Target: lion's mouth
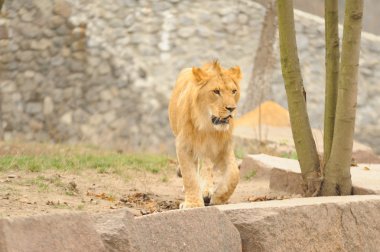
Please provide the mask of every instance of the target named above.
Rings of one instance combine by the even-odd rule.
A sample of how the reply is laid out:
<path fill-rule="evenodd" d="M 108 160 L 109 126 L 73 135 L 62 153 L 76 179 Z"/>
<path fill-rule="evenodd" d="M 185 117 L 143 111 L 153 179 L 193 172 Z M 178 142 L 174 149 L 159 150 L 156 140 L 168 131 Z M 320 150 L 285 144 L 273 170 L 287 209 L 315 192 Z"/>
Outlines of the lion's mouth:
<path fill-rule="evenodd" d="M 220 125 L 227 124 L 229 123 L 229 119 L 233 117 L 230 115 L 224 118 L 217 117 L 212 115 L 212 116 L 211 120 L 214 125 Z"/>

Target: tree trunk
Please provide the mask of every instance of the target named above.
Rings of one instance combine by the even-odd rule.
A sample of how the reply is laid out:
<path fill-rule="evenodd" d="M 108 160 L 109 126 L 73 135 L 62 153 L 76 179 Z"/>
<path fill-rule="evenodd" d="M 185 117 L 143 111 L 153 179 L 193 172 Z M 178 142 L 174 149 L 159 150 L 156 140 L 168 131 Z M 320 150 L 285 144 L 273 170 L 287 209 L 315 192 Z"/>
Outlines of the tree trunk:
<path fill-rule="evenodd" d="M 252 75 L 246 92 L 246 97 L 242 107 L 239 113 L 242 115 L 250 111 L 260 105 L 263 101 L 269 97 L 270 93 L 269 78 L 274 65 L 274 55 L 273 50 L 276 37 L 276 13 L 275 0 L 271 0 L 266 3 L 266 13 L 264 18 L 260 36 L 259 44 L 257 48 L 254 60 Z"/>
<path fill-rule="evenodd" d="M 287 96 L 291 125 L 295 145 L 302 173 L 305 189 L 306 196 L 314 196 L 319 193 L 321 183 L 320 174 L 320 163 L 315 143 L 313 138 L 306 107 L 306 102 L 304 98 L 304 91 L 297 50 L 294 23 L 293 4 L 292 0 L 278 0 L 278 16 L 280 51 L 282 72 L 285 83 L 285 87 Z"/>
<path fill-rule="evenodd" d="M 0 140 L 3 140 L 4 135 L 3 132 L 3 128 L 2 113 L 2 93 L 0 89 Z M 3 7 L 4 0 L 0 0 L 0 12 L 2 9 L 2 5 Z"/>
<path fill-rule="evenodd" d="M 363 0 L 347 0 L 346 4 L 342 45 L 342 54 L 339 75 L 338 92 L 334 134 L 330 157 L 324 170 L 324 180 L 322 190 L 322 195 L 350 195 L 352 192 L 352 186 L 350 170 L 356 110 L 357 100 L 357 91 L 358 71 L 360 48 L 363 8 Z"/>
<path fill-rule="evenodd" d="M 323 163 L 326 164 L 330 156 L 330 155 L 334 132 L 334 125 L 336 109 L 336 104 L 338 89 L 339 61 L 340 56 L 339 49 L 338 17 L 338 0 L 325 0 L 325 30 L 326 52 L 325 59 L 326 57 L 326 70 L 325 103 L 324 126 L 324 152 Z"/>

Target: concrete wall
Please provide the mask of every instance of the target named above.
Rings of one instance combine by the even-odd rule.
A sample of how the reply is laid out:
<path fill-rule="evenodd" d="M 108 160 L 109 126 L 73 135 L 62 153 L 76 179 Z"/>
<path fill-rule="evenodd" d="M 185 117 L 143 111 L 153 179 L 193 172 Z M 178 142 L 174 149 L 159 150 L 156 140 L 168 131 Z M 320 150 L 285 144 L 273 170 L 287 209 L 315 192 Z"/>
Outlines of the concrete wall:
<path fill-rule="evenodd" d="M 199 64 L 218 57 L 224 66 L 240 65 L 245 75 L 242 86 L 246 86 L 249 79 L 265 9 L 252 1 L 246 0 L 229 1 L 225 0 L 210 1 L 148 0 L 14 0 L 6 2 L 0 22 L 0 84 L 2 95 L 2 107 L 4 139 L 13 139 L 64 142 L 76 142 L 80 141 L 114 147 L 162 151 L 172 144 L 173 140 L 169 127 L 166 111 L 171 88 L 180 69 Z M 324 26 L 322 20 L 296 11 L 296 25 L 302 69 L 308 96 L 308 107 L 314 127 L 321 127 L 323 110 L 321 104 L 324 98 Z M 380 40 L 372 36 L 363 35 L 357 126 L 358 138 L 375 146 L 380 142 L 380 133 L 377 108 L 380 100 L 375 97 L 380 91 L 378 83 L 379 67 Z M 272 94 L 270 98 L 286 106 L 285 93 L 278 58 L 278 46 L 276 43 L 277 64 L 271 79 Z"/>

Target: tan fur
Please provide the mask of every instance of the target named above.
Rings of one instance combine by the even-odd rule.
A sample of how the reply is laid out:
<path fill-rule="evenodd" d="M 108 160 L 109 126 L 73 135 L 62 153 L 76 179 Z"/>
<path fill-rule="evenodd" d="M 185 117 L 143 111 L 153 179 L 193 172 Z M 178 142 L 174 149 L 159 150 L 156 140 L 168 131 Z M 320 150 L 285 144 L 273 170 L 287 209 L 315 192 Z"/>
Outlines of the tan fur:
<path fill-rule="evenodd" d="M 211 198 L 211 204 L 221 204 L 227 201 L 233 192 L 239 180 L 239 172 L 234 155 L 232 141 L 233 120 L 236 110 L 228 111 L 235 108 L 240 96 L 240 86 L 241 74 L 239 66 L 228 69 L 223 69 L 218 62 L 214 61 L 199 68 L 195 67 L 182 70 L 178 77 L 170 99 L 169 110 L 170 125 L 176 138 L 176 150 L 185 189 L 185 201 L 182 205 L 183 208 L 199 207 L 204 206 L 204 198 Z M 223 171 L 223 179 L 214 191 L 212 173 L 214 166 Z M 224 121 L 220 124 L 212 120 L 213 117 Z M 199 165 L 201 178 L 198 178 L 196 170 Z"/>

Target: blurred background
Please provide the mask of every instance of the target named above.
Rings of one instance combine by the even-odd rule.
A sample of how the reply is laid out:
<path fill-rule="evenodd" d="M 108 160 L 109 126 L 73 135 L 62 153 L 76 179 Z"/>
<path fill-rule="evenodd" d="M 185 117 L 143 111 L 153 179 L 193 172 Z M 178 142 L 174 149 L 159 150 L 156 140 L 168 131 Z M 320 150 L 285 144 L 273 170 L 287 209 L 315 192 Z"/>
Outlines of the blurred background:
<path fill-rule="evenodd" d="M 169 97 L 177 75 L 182 68 L 200 65 L 213 59 L 219 59 L 224 68 L 239 65 L 243 71 L 241 108 L 248 112 L 261 102 L 271 100 L 286 108 L 287 104 L 279 59 L 279 52 L 275 22 L 275 13 L 268 8 L 269 0 L 77 0 L 5 0 L 0 19 L 0 86 L 1 90 L 0 135 L 3 140 L 63 143 L 87 143 L 103 147 L 137 151 L 172 152 L 174 139 L 169 127 L 167 112 Z M 365 7 L 360 66 L 356 138 L 380 152 L 380 102 L 378 97 L 380 92 L 380 38 L 374 34 L 380 34 L 379 18 L 380 2 L 376 0 L 365 0 Z M 324 43 L 323 0 L 296 0 L 295 7 L 301 10 L 295 12 L 295 17 L 298 47 L 311 122 L 314 128 L 323 129 L 324 77 Z M 258 80 L 251 76 L 255 69 L 265 69 L 264 74 Z M 340 1 L 340 8 L 343 15 L 344 1 Z M 261 95 L 251 97 L 252 91 Z M 265 64 L 260 63 L 264 58 Z"/>

